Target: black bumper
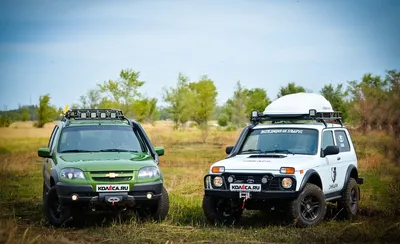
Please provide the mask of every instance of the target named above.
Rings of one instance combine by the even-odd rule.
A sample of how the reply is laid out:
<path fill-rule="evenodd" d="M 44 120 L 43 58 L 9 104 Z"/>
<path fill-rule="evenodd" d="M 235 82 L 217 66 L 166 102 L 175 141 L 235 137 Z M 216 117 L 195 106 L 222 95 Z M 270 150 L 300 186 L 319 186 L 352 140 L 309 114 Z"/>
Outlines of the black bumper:
<path fill-rule="evenodd" d="M 60 182 L 56 183 L 57 193 L 62 203 L 92 203 L 94 204 L 111 203 L 106 200 L 110 197 L 116 197 L 119 199 L 118 204 L 123 204 L 134 205 L 138 201 L 142 201 L 157 200 L 161 198 L 162 192 L 162 188 L 163 184 L 160 180 L 156 182 L 135 184 L 132 189 L 128 192 L 96 192 L 91 185 L 78 185 Z M 152 194 L 152 198 L 148 200 L 147 195 L 149 192 Z M 77 195 L 77 199 L 73 201 L 72 197 L 74 194 Z"/>
<path fill-rule="evenodd" d="M 298 192 L 288 191 L 271 191 L 265 192 L 261 191 L 263 192 L 250 192 L 250 198 L 253 199 L 267 200 L 272 199 L 270 200 L 276 199 L 274 200 L 283 199 L 296 199 L 299 193 Z M 205 196 L 214 197 L 224 198 L 235 199 L 239 199 L 240 197 L 240 193 L 235 191 L 224 190 L 216 189 L 205 189 Z"/>

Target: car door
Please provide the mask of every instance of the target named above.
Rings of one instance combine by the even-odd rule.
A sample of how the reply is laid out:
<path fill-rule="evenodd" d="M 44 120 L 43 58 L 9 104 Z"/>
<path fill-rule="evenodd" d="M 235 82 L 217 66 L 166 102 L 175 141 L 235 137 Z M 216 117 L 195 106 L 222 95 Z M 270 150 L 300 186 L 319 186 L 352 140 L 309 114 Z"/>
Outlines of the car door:
<path fill-rule="evenodd" d="M 323 191 L 326 195 L 327 194 L 334 192 L 337 190 L 337 186 L 335 185 L 336 181 L 337 159 L 338 155 L 329 155 L 322 157 L 321 160 L 323 164 L 319 173 L 320 175 L 323 187 Z M 328 146 L 333 146 L 335 145 L 334 134 L 332 129 L 324 129 L 322 132 L 321 147 L 321 151 L 322 151 Z"/>
<path fill-rule="evenodd" d="M 344 187 L 345 183 L 345 178 L 348 166 L 355 163 L 356 161 L 356 157 L 352 150 L 352 149 L 349 142 L 349 137 L 347 133 L 347 130 L 343 128 L 339 128 L 334 130 L 335 140 L 336 145 L 339 147 L 339 153 L 337 159 L 336 166 L 337 164 L 336 171 L 336 181 L 338 185 L 338 190 L 340 190 Z"/>

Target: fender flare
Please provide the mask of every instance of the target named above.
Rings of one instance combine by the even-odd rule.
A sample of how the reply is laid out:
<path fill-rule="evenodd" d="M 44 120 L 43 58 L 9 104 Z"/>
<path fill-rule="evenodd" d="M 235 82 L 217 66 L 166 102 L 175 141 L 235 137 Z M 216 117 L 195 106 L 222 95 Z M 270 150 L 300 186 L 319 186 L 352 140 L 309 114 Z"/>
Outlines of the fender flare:
<path fill-rule="evenodd" d="M 320 178 L 319 174 L 313 169 L 309 169 L 311 170 L 308 170 L 305 174 L 303 178 L 300 186 L 299 191 L 302 191 L 304 188 L 306 184 L 309 180 L 311 176 L 316 175 L 320 180 L 322 184 L 321 176 Z"/>
<path fill-rule="evenodd" d="M 58 178 L 58 174 L 56 170 L 57 169 L 52 168 L 54 169 L 51 169 L 50 175 L 50 179 L 53 178 L 55 185 L 56 185 L 59 180 Z M 49 187 L 51 187 L 50 184 Z M 50 181 L 49 184 L 51 183 Z"/>
<path fill-rule="evenodd" d="M 347 184 L 350 178 L 351 173 L 353 170 L 353 169 L 355 170 L 357 175 L 355 179 L 357 182 L 358 178 L 358 170 L 356 166 L 352 164 L 350 164 L 347 169 L 344 181 L 344 187 Z"/>

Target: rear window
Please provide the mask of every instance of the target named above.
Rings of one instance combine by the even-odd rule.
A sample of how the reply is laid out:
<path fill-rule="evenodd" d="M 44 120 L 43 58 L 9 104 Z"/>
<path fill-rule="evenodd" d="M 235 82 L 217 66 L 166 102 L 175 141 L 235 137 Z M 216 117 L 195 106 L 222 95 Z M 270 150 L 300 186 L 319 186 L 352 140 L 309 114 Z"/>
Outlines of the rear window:
<path fill-rule="evenodd" d="M 92 126 L 77 126 L 65 127 L 62 131 L 58 145 L 58 151 L 59 153 L 87 151 L 93 152 L 104 151 L 121 151 L 140 152 L 144 152 L 145 148 L 138 135 L 132 127 L 115 125 L 94 125 Z"/>

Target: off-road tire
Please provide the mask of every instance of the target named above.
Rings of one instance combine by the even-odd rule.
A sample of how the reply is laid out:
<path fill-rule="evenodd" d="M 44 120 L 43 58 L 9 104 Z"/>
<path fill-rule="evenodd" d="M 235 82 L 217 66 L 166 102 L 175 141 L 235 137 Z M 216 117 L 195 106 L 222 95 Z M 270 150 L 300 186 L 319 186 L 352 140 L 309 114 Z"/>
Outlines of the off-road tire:
<path fill-rule="evenodd" d="M 45 213 L 45 207 L 47 195 L 47 188 L 45 182 L 43 182 L 43 186 L 42 199 L 42 204 L 43 210 Z"/>
<path fill-rule="evenodd" d="M 233 213 L 229 216 L 225 216 L 221 213 L 218 211 L 217 206 L 219 199 L 214 197 L 204 196 L 202 204 L 203 210 L 204 213 L 206 218 L 210 223 L 215 224 L 226 224 L 230 225 L 240 220 L 242 213 L 243 212 L 241 208 L 239 208 Z M 225 199 L 228 200 L 230 199 Z"/>
<path fill-rule="evenodd" d="M 72 212 L 70 207 L 66 206 L 62 206 L 60 207 L 61 211 L 61 212 L 60 216 L 56 216 L 56 209 L 55 209 L 57 205 L 60 206 L 58 197 L 55 185 L 47 192 L 47 196 L 45 196 L 45 201 L 44 206 L 45 214 L 50 224 L 56 227 L 60 227 L 70 220 L 72 216 Z"/>
<path fill-rule="evenodd" d="M 307 183 L 305 187 L 299 195 L 297 199 L 292 201 L 289 206 L 289 210 L 290 218 L 295 226 L 301 228 L 314 226 L 319 224 L 324 219 L 326 211 L 326 202 L 324 194 L 318 186 L 313 184 Z M 307 216 L 311 217 L 312 219 L 307 218 Z"/>
<path fill-rule="evenodd" d="M 157 221 L 161 221 L 163 220 L 167 217 L 169 210 L 169 196 L 167 191 L 163 185 L 162 190 L 162 195 L 157 204 L 154 212 L 152 215 L 153 219 Z"/>
<path fill-rule="evenodd" d="M 338 209 L 342 215 L 345 219 L 351 219 L 355 217 L 357 215 L 358 211 L 360 196 L 360 190 L 358 185 L 355 179 L 354 178 L 350 178 L 346 185 L 341 199 L 339 199 L 337 205 Z"/>

